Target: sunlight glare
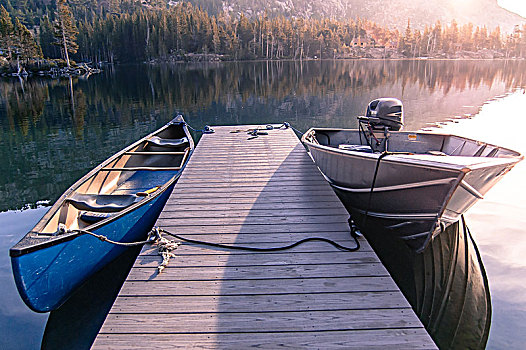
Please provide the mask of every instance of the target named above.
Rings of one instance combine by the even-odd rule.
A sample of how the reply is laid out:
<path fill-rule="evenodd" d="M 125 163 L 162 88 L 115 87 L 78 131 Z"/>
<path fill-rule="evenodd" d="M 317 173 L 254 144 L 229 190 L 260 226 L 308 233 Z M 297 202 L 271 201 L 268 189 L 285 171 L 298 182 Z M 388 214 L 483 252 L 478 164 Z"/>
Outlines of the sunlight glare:
<path fill-rule="evenodd" d="M 498 0 L 498 5 L 501 7 L 518 14 L 521 16 L 526 18 L 526 1 L 522 0 Z"/>
<path fill-rule="evenodd" d="M 518 308 L 526 309 L 526 295 L 523 288 L 526 283 L 526 241 L 526 217 L 524 213 L 526 193 L 526 186 L 523 181 L 526 176 L 526 161 L 522 161 L 485 195 L 485 199 L 480 201 L 467 212 L 466 217 L 470 229 L 483 253 L 483 260 L 492 262 L 486 265 L 492 283 L 491 290 L 498 290 L 501 297 L 509 302 L 515 303 Z M 490 101 L 483 106 L 478 114 L 472 118 L 458 120 L 454 123 L 443 124 L 436 132 L 455 134 L 511 148 L 524 154 L 526 153 L 526 141 L 522 126 L 524 119 L 523 115 L 520 111 L 526 102 L 526 90 L 518 89 L 504 97 Z"/>

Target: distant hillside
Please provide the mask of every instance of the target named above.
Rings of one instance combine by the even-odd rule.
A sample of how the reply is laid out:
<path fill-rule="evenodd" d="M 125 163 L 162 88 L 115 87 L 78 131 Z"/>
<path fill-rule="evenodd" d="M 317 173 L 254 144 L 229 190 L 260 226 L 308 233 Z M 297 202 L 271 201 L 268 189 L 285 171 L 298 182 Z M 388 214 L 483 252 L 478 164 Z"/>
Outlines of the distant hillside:
<path fill-rule="evenodd" d="M 318 18 L 329 17 L 340 19 L 361 17 L 393 28 L 404 29 L 407 25 L 407 20 L 410 19 L 412 28 L 423 29 L 426 25 L 432 25 L 438 20 L 444 23 L 448 23 L 455 19 L 459 24 L 470 23 L 480 26 L 486 25 L 490 30 L 499 25 L 504 32 L 511 32 L 516 24 L 526 23 L 526 19 L 499 6 L 496 0 L 223 0 L 189 0 L 194 4 L 198 5 L 212 13 L 224 11 L 234 15 L 241 13 L 249 16 L 267 13 L 272 16 L 281 15 L 288 17 Z"/>

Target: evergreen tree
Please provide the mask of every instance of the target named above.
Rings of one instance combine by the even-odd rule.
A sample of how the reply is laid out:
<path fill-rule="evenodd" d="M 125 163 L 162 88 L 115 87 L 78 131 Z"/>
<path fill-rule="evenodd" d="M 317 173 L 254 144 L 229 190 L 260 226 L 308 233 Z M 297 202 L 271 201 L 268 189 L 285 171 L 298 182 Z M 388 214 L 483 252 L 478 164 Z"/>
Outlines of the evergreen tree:
<path fill-rule="evenodd" d="M 53 58 L 60 58 L 60 53 L 57 49 L 57 46 L 52 43 L 55 41 L 54 36 L 54 31 L 53 26 L 51 22 L 47 16 L 40 20 L 40 30 L 39 41 L 44 57 Z"/>
<path fill-rule="evenodd" d="M 404 35 L 399 42 L 399 50 L 408 56 L 411 55 L 415 56 L 414 55 L 413 51 L 414 43 L 413 32 L 412 32 L 410 24 L 410 20 L 408 18 L 407 26 Z"/>
<path fill-rule="evenodd" d="M 212 37 L 212 41 L 213 45 L 214 53 L 219 54 L 221 49 L 221 42 L 220 38 L 219 29 L 215 17 L 211 17 Z"/>
<path fill-rule="evenodd" d="M 58 0 L 57 5 L 56 18 L 54 22 L 54 32 L 55 40 L 54 44 L 60 47 L 64 58 L 67 64 L 68 68 L 71 66 L 69 57 L 69 53 L 73 54 L 77 52 L 78 46 L 76 43 L 76 36 L 78 32 L 76 28 L 72 14 L 65 0 Z"/>
<path fill-rule="evenodd" d="M 17 59 L 28 60 L 32 58 L 42 58 L 42 51 L 39 45 L 35 41 L 31 33 L 26 26 L 21 23 L 18 18 L 15 18 L 14 27 L 14 34 L 15 42 L 14 46 L 16 50 L 17 55 Z"/>
<path fill-rule="evenodd" d="M 14 26 L 10 16 L 6 9 L 0 4 L 0 50 L 7 52 L 7 58 L 9 59 L 11 58 L 12 48 L 14 36 Z"/>

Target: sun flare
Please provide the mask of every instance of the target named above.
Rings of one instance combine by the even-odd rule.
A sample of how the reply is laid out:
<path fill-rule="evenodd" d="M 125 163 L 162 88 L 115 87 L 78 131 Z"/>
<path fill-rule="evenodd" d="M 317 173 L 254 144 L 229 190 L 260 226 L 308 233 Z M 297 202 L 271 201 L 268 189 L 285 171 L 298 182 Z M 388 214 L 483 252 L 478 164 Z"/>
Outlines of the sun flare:
<path fill-rule="evenodd" d="M 520 15 L 521 16 L 526 18 L 526 2 L 523 0 L 498 0 L 498 5 L 508 10 L 516 13 Z"/>

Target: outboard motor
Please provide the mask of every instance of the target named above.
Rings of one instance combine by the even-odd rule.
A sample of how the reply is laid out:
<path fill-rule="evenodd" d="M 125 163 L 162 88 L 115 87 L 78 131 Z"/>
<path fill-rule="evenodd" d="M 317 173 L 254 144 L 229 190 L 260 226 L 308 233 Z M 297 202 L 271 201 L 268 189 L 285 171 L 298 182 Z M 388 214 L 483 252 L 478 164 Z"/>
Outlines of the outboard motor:
<path fill-rule="evenodd" d="M 385 130 L 385 128 L 394 131 L 399 131 L 403 125 L 403 106 L 401 101 L 395 98 L 380 98 L 370 102 L 367 107 L 366 116 L 364 117 L 360 117 L 360 121 L 369 123 L 374 130 Z"/>

